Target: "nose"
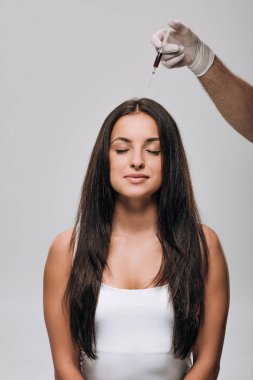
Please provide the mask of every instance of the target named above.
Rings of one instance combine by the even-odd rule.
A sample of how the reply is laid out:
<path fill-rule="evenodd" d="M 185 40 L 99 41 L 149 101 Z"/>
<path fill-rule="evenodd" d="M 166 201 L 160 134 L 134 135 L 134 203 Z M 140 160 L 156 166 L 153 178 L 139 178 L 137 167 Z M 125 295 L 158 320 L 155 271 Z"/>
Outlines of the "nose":
<path fill-rule="evenodd" d="M 137 164 L 133 163 L 131 163 L 130 166 L 130 168 L 133 168 L 137 170 L 144 169 L 145 167 L 144 163 Z"/>
<path fill-rule="evenodd" d="M 130 168 L 133 168 L 137 170 L 143 169 L 145 168 L 145 164 L 142 156 L 140 153 L 135 153 L 132 158 L 130 162 Z"/>

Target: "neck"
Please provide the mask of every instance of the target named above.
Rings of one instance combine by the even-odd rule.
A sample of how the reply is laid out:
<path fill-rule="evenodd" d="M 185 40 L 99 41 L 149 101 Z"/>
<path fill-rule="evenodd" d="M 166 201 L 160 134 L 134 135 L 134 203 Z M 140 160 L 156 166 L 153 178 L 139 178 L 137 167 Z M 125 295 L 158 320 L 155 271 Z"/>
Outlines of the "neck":
<path fill-rule="evenodd" d="M 115 206 L 112 224 L 114 233 L 124 235 L 132 233 L 134 234 L 139 233 L 144 233 L 156 232 L 157 214 L 157 206 L 154 198 L 141 199 L 132 199 L 124 197 L 118 196 Z"/>

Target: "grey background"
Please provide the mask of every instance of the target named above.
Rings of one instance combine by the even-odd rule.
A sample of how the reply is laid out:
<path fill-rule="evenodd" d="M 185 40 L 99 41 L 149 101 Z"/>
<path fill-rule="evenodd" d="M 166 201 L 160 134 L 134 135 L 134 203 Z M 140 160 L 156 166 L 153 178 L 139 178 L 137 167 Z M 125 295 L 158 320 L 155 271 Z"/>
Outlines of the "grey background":
<path fill-rule="evenodd" d="M 195 193 L 204 223 L 212 227 L 219 235 L 226 253 L 231 275 L 231 305 L 219 379 L 227 380 L 252 379 L 252 256 L 253 239 L 252 235 L 253 153 L 252 145 L 228 126 L 219 114 L 192 73 L 186 68 L 168 71 L 160 66 L 149 90 L 147 87 L 155 54 L 150 42 L 151 36 L 158 28 L 166 27 L 168 18 L 177 18 L 190 26 L 234 72 L 253 83 L 252 0 L 231 1 L 175 0 L 138 1 L 16 0 L 0 0 L 1 31 L 0 62 L 1 172 L 1 254 L 0 279 L 1 283 L 0 322 L 0 378 L 5 379 L 54 379 L 50 350 L 42 314 L 42 281 L 44 265 L 49 246 L 56 235 L 73 224 L 81 186 L 90 152 L 102 122 L 109 112 L 123 100 L 136 96 L 151 97 L 164 105 L 172 114 L 179 125 L 189 160 Z"/>

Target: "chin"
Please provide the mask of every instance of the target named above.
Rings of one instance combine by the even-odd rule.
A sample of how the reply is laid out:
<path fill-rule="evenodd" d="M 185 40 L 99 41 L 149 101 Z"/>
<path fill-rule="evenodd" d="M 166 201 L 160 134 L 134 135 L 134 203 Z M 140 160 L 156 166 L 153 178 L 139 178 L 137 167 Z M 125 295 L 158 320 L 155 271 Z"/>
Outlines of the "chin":
<path fill-rule="evenodd" d="M 142 200 L 152 198 L 157 192 L 157 190 L 153 191 L 140 191 L 140 189 L 134 189 L 130 191 L 122 191 L 116 190 L 118 197 L 123 198 L 133 199 L 135 200 L 139 199 Z"/>

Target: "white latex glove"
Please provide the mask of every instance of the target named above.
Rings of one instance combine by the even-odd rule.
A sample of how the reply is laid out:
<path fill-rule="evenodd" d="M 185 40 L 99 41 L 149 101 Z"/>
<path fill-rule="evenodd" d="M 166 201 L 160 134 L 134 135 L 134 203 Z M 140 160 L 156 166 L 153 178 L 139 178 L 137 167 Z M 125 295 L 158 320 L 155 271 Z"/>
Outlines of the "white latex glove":
<path fill-rule="evenodd" d="M 214 54 L 210 48 L 205 44 L 192 32 L 190 28 L 184 25 L 179 21 L 173 21 L 169 21 L 169 35 L 168 30 L 164 29 L 158 30 L 152 37 L 152 43 L 158 51 L 161 47 L 163 53 L 161 62 L 166 68 L 170 68 L 188 66 L 197 77 L 204 75 L 208 71 L 212 64 L 214 59 Z"/>

